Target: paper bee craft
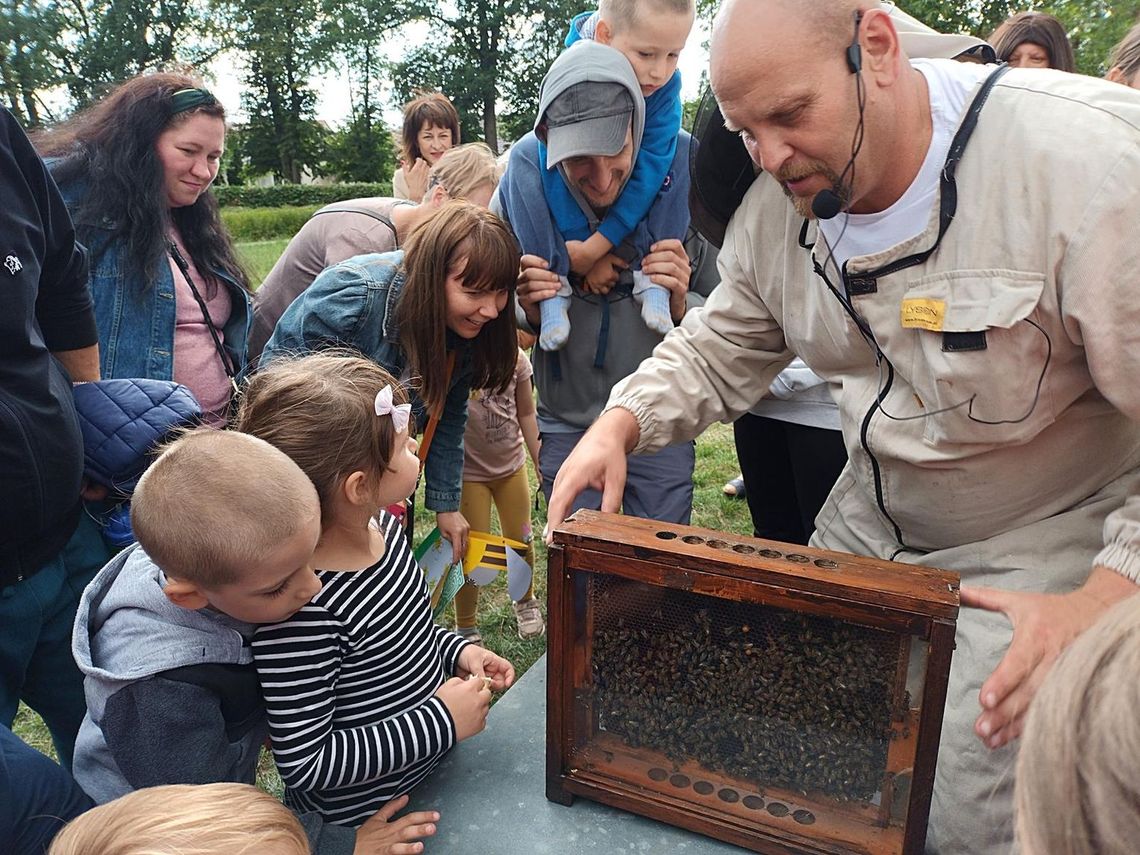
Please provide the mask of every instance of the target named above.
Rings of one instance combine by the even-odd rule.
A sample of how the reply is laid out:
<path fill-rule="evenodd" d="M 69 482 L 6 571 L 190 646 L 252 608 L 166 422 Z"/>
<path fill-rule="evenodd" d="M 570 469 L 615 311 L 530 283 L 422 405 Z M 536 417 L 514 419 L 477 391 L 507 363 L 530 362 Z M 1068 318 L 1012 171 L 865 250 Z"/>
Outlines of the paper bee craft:
<path fill-rule="evenodd" d="M 506 572 L 508 594 L 515 602 L 523 597 L 531 585 L 532 569 L 525 558 L 527 544 L 484 532 L 470 531 L 468 537 L 468 545 L 462 561 L 452 564 L 453 551 L 450 543 L 441 537 L 437 528 L 432 530 L 415 551 L 415 557 L 425 572 L 428 587 L 431 592 L 431 601 L 434 618 L 442 611 L 465 581 L 478 586 L 490 584 L 501 573 Z"/>

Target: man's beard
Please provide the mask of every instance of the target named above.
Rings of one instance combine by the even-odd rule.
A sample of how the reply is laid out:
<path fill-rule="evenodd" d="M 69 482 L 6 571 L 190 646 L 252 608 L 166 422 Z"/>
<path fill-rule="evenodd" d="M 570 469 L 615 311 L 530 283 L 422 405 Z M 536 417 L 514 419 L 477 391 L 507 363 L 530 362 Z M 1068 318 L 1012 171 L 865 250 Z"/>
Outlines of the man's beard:
<path fill-rule="evenodd" d="M 816 218 L 811 207 L 815 197 L 796 196 L 786 187 L 786 182 L 798 180 L 811 175 L 821 175 L 828 181 L 831 191 L 835 193 L 841 202 L 841 210 L 846 210 L 852 198 L 852 189 L 849 183 L 841 182 L 841 176 L 821 162 L 816 161 L 808 164 L 782 169 L 773 175 L 799 215 L 810 220 Z"/>

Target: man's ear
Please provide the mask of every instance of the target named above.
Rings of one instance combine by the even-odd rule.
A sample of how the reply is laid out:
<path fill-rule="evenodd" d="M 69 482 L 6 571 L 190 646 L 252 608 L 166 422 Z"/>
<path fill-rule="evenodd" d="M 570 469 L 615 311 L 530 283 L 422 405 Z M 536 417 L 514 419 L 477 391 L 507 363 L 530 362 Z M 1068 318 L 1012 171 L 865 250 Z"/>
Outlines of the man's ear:
<path fill-rule="evenodd" d="M 863 21 L 859 28 L 863 73 L 883 78 L 883 83 L 892 82 L 899 76 L 901 66 L 898 61 L 901 48 L 897 33 L 887 11 L 880 9 L 869 9 L 863 13 Z"/>
<path fill-rule="evenodd" d="M 603 19 L 599 19 L 595 27 L 594 40 L 602 44 L 610 45 L 613 38 L 613 33 L 609 24 Z"/>
<path fill-rule="evenodd" d="M 450 197 L 448 191 L 444 188 L 442 184 L 435 184 L 428 192 L 425 202 L 430 206 L 434 208 L 438 208 L 448 201 Z"/>
<path fill-rule="evenodd" d="M 166 583 L 163 589 L 166 596 L 173 604 L 189 610 L 198 610 L 209 605 L 208 599 L 198 586 L 190 582 L 167 577 Z"/>
<path fill-rule="evenodd" d="M 1127 85 L 1128 83 L 1123 72 L 1119 66 L 1115 66 L 1108 71 L 1104 78 L 1111 82 L 1123 84 Z"/>

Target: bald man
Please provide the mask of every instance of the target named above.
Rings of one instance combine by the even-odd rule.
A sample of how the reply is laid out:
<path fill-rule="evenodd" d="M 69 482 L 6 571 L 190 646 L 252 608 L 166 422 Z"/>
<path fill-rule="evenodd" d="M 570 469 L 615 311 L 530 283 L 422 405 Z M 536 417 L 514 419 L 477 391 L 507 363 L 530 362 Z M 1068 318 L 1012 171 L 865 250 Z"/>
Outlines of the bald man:
<path fill-rule="evenodd" d="M 730 221 L 720 260 L 721 286 L 611 396 L 606 410 L 563 467 L 550 502 L 550 520 L 563 519 L 571 496 L 588 484 L 604 489 L 603 509 L 615 508 L 626 455 L 693 437 L 715 420 L 730 421 L 748 409 L 796 354 L 829 383 L 839 406 L 850 462 L 817 519 L 814 546 L 957 570 L 964 582 L 959 620 L 927 844 L 934 852 L 1007 852 L 1013 836 L 1010 795 L 1015 747 L 1026 707 L 1056 656 L 1112 603 L 1137 593 L 1140 574 L 1140 338 L 1135 283 L 1140 257 L 1130 188 L 1140 186 L 1140 100 L 1123 87 L 1059 72 L 908 59 L 888 10 L 866 0 L 728 0 L 718 15 L 711 43 L 711 82 L 729 129 L 737 130 L 761 174 Z"/>

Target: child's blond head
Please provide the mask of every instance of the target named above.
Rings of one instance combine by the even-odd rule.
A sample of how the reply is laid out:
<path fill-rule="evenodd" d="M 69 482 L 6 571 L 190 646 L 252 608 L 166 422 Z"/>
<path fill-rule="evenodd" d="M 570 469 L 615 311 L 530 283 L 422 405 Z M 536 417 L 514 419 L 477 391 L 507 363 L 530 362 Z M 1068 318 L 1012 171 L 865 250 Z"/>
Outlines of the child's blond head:
<path fill-rule="evenodd" d="M 616 35 L 628 32 L 637 26 L 644 18 L 662 14 L 695 15 L 695 5 L 693 0 L 600 0 L 598 7 L 599 18 L 606 22 L 612 33 Z"/>
<path fill-rule="evenodd" d="M 316 487 L 322 509 L 322 520 L 327 521 L 335 492 L 344 478 L 357 471 L 377 476 L 389 468 L 397 436 L 392 417 L 377 417 L 375 406 L 377 393 L 391 385 L 395 405 L 407 403 L 407 395 L 396 379 L 373 361 L 334 350 L 305 356 L 277 359 L 262 368 L 248 383 L 239 406 L 236 429 L 263 439 L 295 461 Z M 409 422 L 409 434 L 414 433 L 414 423 Z"/>
<path fill-rule="evenodd" d="M 55 838 L 47 855 L 309 855 L 310 851 L 304 831 L 296 817 L 276 799 L 248 784 L 215 783 L 199 785 L 167 785 L 138 790 L 81 815 L 66 826 Z"/>
<path fill-rule="evenodd" d="M 234 584 L 246 568 L 260 559 L 269 548 L 291 537 L 317 516 L 319 500 L 311 482 L 290 458 L 262 440 L 232 431 L 200 429 L 186 433 L 167 445 L 140 480 L 131 503 L 131 522 L 134 534 L 149 556 L 168 576 L 210 589 Z"/>
<path fill-rule="evenodd" d="M 1124 855 L 1136 852 L 1140 834 L 1140 778 L 1137 774 L 1137 760 L 1140 756 L 1140 624 L 1140 596 L 1134 596 L 1116 606 L 1074 642 L 1058 660 L 1032 702 L 1020 746 L 1016 774 L 1016 802 L 1021 850 L 1027 855 Z"/>
<path fill-rule="evenodd" d="M 499 172 L 496 160 L 486 143 L 476 142 L 455 147 L 447 151 L 431 168 L 429 174 L 429 191 L 436 185 L 443 186 L 450 198 L 469 200 L 494 192 L 499 180 Z"/>

